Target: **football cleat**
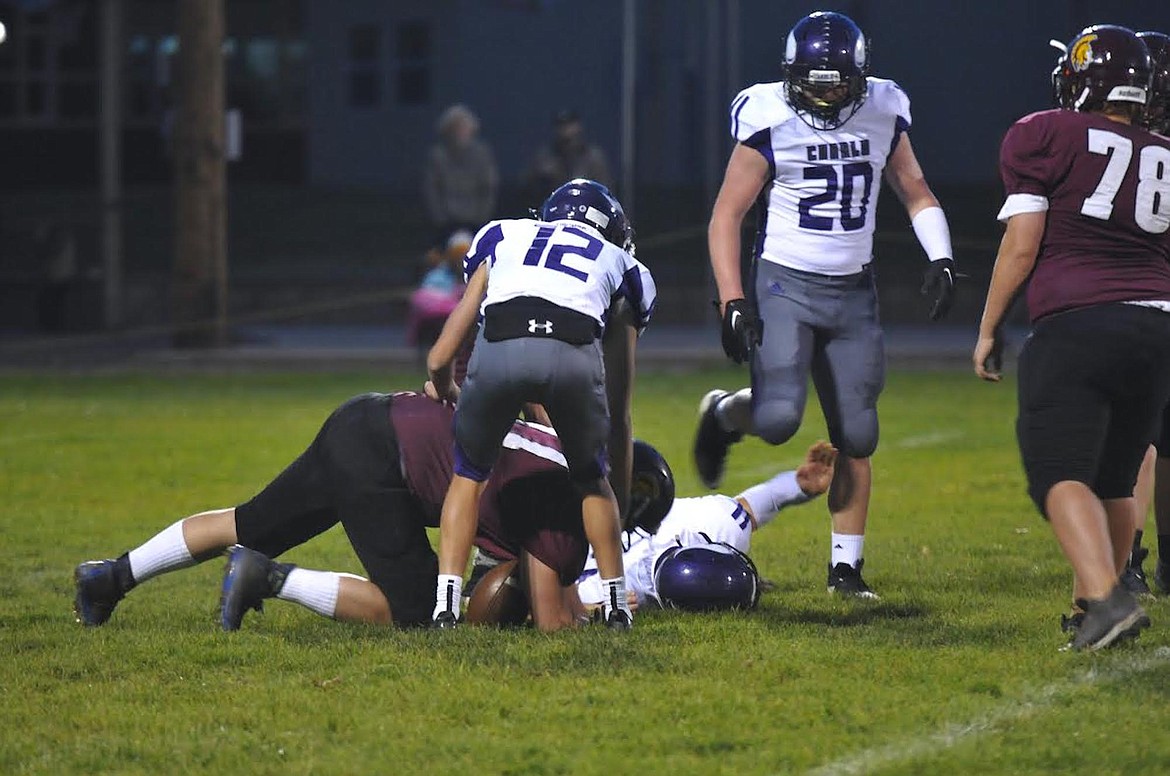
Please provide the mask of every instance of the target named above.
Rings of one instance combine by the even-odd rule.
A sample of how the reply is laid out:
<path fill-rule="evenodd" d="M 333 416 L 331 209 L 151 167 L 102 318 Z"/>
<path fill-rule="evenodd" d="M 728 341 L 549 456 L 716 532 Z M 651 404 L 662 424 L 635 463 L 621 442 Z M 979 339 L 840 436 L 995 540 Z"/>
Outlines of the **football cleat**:
<path fill-rule="evenodd" d="M 874 600 L 879 600 L 879 596 L 874 593 L 862 577 L 862 568 L 865 560 L 859 560 L 856 567 L 844 562 L 829 566 L 827 588 L 829 593 L 851 598 Z"/>
<path fill-rule="evenodd" d="M 1086 601 L 1084 618 L 1075 630 L 1070 646 L 1075 651 L 1095 651 L 1106 647 L 1124 638 L 1136 638 L 1142 629 L 1150 626 L 1150 618 L 1138 603 L 1136 597 L 1118 583 L 1106 599 Z"/>
<path fill-rule="evenodd" d="M 1155 569 L 1153 579 L 1156 590 L 1163 595 L 1170 595 L 1170 562 L 1159 557 Z"/>
<path fill-rule="evenodd" d="M 1085 618 L 1085 612 L 1082 610 L 1074 611 L 1067 615 L 1061 615 L 1060 626 L 1062 632 L 1070 634 L 1070 640 L 1076 633 L 1083 623 Z"/>
<path fill-rule="evenodd" d="M 740 441 L 744 435 L 740 432 L 728 432 L 723 429 L 716 414 L 716 406 L 721 400 L 730 395 L 727 391 L 716 389 L 705 394 L 699 405 L 700 418 L 693 449 L 694 462 L 700 478 L 704 485 L 710 489 L 714 489 L 718 487 L 724 475 L 726 459 L 730 445 Z"/>
<path fill-rule="evenodd" d="M 263 599 L 274 597 L 283 586 L 288 574 L 296 566 L 276 562 L 259 552 L 236 544 L 229 551 L 222 584 L 220 604 L 220 621 L 223 631 L 235 631 L 239 629 L 248 610 L 263 611 Z"/>
<path fill-rule="evenodd" d="M 453 612 L 449 610 L 444 610 L 435 615 L 430 625 L 431 629 L 453 629 L 457 627 L 459 623 L 457 615 Z"/>
<path fill-rule="evenodd" d="M 1143 568 L 1143 563 L 1150 551 L 1145 548 L 1138 548 L 1131 555 L 1120 577 L 1120 583 L 1130 592 L 1139 597 L 1152 597 L 1152 592 L 1148 584 L 1147 578 Z"/>
<path fill-rule="evenodd" d="M 124 594 L 118 583 L 116 575 L 116 561 L 111 559 L 84 562 L 74 569 L 75 590 L 74 613 L 76 621 L 88 627 L 100 626 L 107 622 Z"/>
<path fill-rule="evenodd" d="M 632 629 L 632 617 L 627 611 L 620 609 L 612 609 L 609 613 L 605 621 L 606 627 L 611 630 L 620 631 L 628 631 Z"/>

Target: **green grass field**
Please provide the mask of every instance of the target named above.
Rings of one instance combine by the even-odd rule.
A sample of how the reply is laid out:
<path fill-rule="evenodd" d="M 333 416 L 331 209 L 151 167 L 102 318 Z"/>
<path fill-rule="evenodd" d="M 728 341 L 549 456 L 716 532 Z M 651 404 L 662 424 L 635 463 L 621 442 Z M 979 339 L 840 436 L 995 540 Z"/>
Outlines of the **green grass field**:
<path fill-rule="evenodd" d="M 547 637 L 530 631 L 407 632 L 332 623 L 290 604 L 274 602 L 235 634 L 223 634 L 214 622 L 221 561 L 147 582 L 124 601 L 108 626 L 87 631 L 71 619 L 72 567 L 81 560 L 115 556 L 187 513 L 244 501 L 302 450 L 333 406 L 365 390 L 415 387 L 417 378 L 365 374 L 137 377 L 0 377 L 0 773 L 608 773 L 1063 773 L 1166 773 L 1170 759 L 1170 606 L 1160 600 L 1147 606 L 1156 625 L 1136 644 L 1093 656 L 1060 653 L 1059 615 L 1068 603 L 1069 573 L 1049 531 L 1026 499 L 1013 436 L 1014 385 L 986 386 L 964 372 L 892 373 L 882 404 L 883 442 L 875 461 L 875 491 L 867 549 L 867 577 L 884 599 L 868 605 L 836 601 L 824 592 L 828 523 L 823 500 L 787 511 L 756 537 L 753 554 L 763 574 L 778 584 L 754 613 L 708 617 L 646 612 L 627 636 L 596 629 Z M 742 382 L 744 372 L 640 376 L 634 428 L 672 460 L 681 496 L 701 492 L 688 458 L 696 402 L 705 389 Z M 810 402 L 807 426 L 789 445 L 776 449 L 751 441 L 735 448 L 725 492 L 734 492 L 798 461 L 805 445 L 824 434 L 818 408 Z M 286 556 L 304 566 L 361 572 L 343 534 L 337 529 Z"/>

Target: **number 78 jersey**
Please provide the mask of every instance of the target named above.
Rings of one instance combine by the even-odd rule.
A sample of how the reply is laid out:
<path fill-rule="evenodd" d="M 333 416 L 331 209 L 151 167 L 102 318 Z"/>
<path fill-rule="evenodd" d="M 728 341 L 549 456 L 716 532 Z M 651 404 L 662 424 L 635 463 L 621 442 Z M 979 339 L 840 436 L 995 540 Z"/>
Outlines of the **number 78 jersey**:
<path fill-rule="evenodd" d="M 909 129 L 911 120 L 908 96 L 890 79 L 867 78 L 867 99 L 852 117 L 836 130 L 818 130 L 808 126 L 784 98 L 784 83 L 760 83 L 741 92 L 731 104 L 731 133 L 737 141 L 761 153 L 769 164 L 772 178 L 761 194 L 762 210 L 753 257 L 797 269 L 827 275 L 857 274 L 871 259 L 877 200 L 886 162 L 902 133 Z"/>
<path fill-rule="evenodd" d="M 1170 139 L 1095 114 L 1066 110 L 1052 110 L 1027 115 L 1009 129 L 1001 147 L 1000 168 L 1007 196 L 999 217 L 1003 222 L 1018 214 L 1045 212 L 1045 230 L 1027 292 L 1028 311 L 1033 321 L 1054 313 L 1095 304 L 1170 300 Z"/>

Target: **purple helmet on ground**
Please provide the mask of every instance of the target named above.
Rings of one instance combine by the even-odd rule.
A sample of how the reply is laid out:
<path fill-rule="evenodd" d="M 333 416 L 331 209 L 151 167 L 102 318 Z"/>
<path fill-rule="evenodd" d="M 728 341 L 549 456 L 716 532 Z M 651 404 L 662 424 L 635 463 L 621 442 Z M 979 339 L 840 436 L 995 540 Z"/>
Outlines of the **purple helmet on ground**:
<path fill-rule="evenodd" d="M 1153 71 L 1150 92 L 1147 101 L 1143 123 L 1152 131 L 1170 137 L 1170 36 L 1159 32 L 1143 31 L 1136 34 L 1146 45 L 1151 59 Z"/>
<path fill-rule="evenodd" d="M 783 72 L 787 100 L 806 123 L 817 129 L 836 129 L 855 114 L 866 100 L 870 53 L 869 41 L 856 24 L 847 16 L 833 12 L 816 12 L 801 19 L 789 32 L 786 42 Z"/>
<path fill-rule="evenodd" d="M 581 222 L 598 230 L 607 241 L 627 251 L 632 251 L 634 236 L 633 229 L 620 203 L 607 187 L 593 180 L 577 178 L 562 185 L 552 192 L 543 204 L 537 214 L 542 221 L 572 220 Z"/>
<path fill-rule="evenodd" d="M 654 579 L 659 599 L 664 607 L 692 611 L 708 611 L 755 608 L 760 594 L 760 579 L 754 564 L 747 555 L 724 543 L 713 543 L 707 545 L 672 548 L 664 553 L 655 563 Z"/>
<path fill-rule="evenodd" d="M 1147 47 L 1131 29 L 1113 25 L 1095 25 L 1085 29 L 1068 44 L 1052 75 L 1054 100 L 1058 107 L 1081 111 L 1101 110 L 1108 102 L 1130 103 L 1139 107 L 1146 105 L 1151 76 L 1151 63 Z"/>
<path fill-rule="evenodd" d="M 628 512 L 624 526 L 626 530 L 639 529 L 653 535 L 672 508 L 675 497 L 675 482 L 671 468 L 659 451 L 647 442 L 635 439 L 633 445 L 632 474 Z"/>

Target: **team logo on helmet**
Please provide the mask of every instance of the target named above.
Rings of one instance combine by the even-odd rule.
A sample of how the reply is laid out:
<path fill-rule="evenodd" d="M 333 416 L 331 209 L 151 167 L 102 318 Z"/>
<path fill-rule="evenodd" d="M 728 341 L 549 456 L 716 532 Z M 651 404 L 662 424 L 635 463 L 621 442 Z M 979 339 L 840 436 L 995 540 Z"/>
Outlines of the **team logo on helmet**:
<path fill-rule="evenodd" d="M 1082 72 L 1086 70 L 1092 62 L 1094 58 L 1094 53 L 1092 47 L 1092 43 L 1097 40 L 1098 35 L 1094 33 L 1090 33 L 1082 36 L 1072 43 L 1068 55 L 1071 67 L 1076 72 Z"/>

